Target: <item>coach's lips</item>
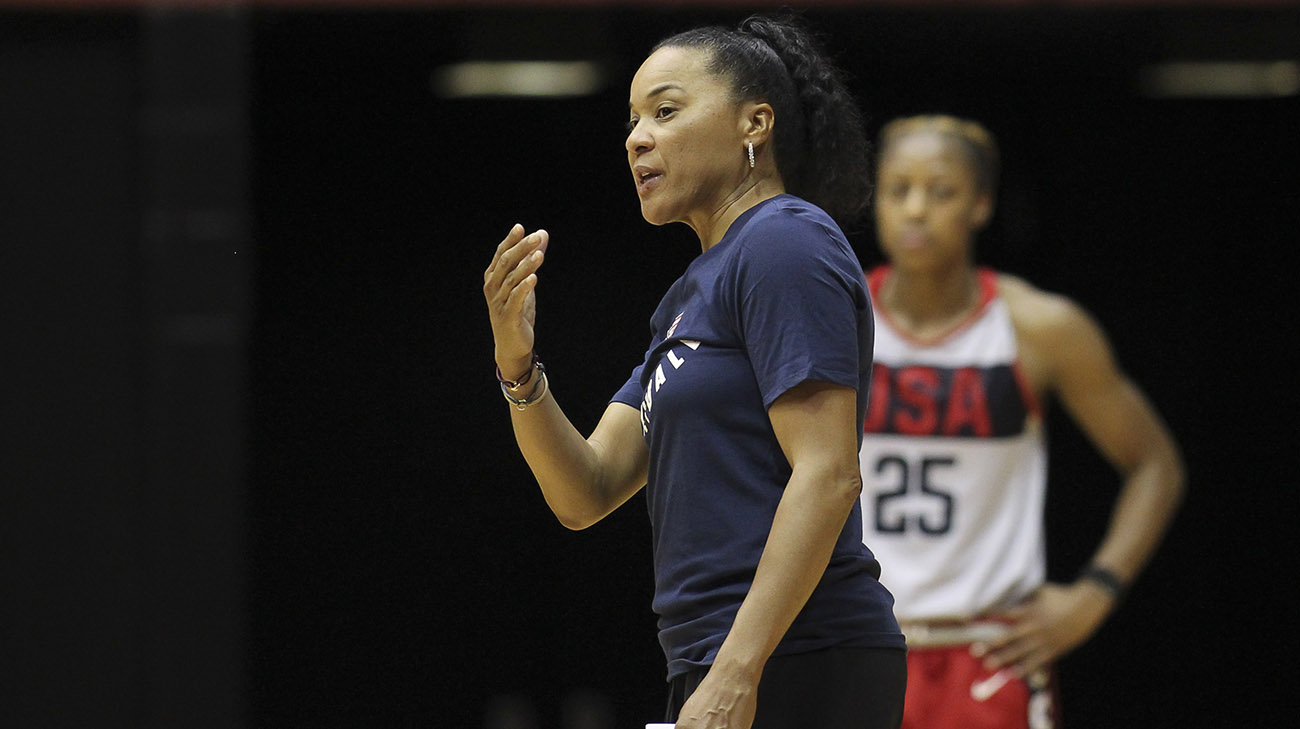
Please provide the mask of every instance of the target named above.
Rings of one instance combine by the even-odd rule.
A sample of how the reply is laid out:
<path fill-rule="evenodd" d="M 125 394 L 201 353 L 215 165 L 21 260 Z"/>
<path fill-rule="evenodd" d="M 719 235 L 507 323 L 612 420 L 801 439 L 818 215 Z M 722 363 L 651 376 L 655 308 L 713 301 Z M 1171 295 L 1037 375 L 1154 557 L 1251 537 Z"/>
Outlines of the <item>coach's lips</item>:
<path fill-rule="evenodd" d="M 643 165 L 638 165 L 633 168 L 634 181 L 636 185 L 638 194 L 643 195 L 657 187 L 663 173 L 660 171 L 651 167 Z"/>

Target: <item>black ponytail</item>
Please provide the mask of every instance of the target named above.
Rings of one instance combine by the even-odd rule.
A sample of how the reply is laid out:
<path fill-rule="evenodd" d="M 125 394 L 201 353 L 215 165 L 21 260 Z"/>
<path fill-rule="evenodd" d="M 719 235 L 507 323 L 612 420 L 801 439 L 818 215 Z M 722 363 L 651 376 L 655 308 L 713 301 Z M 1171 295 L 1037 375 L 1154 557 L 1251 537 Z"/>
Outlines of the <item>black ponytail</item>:
<path fill-rule="evenodd" d="M 869 146 L 860 109 L 847 89 L 840 71 L 830 62 L 813 33 L 794 16 L 778 18 L 756 14 L 742 21 L 735 31 L 719 27 L 700 28 L 669 37 L 654 47 L 685 47 L 706 49 L 712 53 L 710 72 L 730 79 L 736 100 L 762 100 L 772 105 L 777 122 L 773 141 L 776 164 L 788 191 L 822 207 L 844 227 L 856 221 L 868 204 L 871 190 Z"/>

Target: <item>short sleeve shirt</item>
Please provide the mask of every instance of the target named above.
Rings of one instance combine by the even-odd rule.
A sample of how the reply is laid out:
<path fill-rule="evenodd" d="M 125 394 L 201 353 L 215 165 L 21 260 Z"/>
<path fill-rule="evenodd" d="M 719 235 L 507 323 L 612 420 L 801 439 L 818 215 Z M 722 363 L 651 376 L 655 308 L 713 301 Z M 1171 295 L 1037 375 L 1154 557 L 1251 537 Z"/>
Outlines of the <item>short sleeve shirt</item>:
<path fill-rule="evenodd" d="M 792 472 L 772 429 L 767 410 L 784 392 L 811 379 L 855 388 L 860 423 L 865 415 L 872 362 L 873 316 L 861 266 L 839 228 L 825 212 L 795 196 L 781 195 L 750 208 L 733 223 L 722 240 L 696 258 L 663 298 L 651 319 L 651 343 L 644 360 L 612 400 L 638 408 L 650 458 L 646 493 L 653 534 L 656 612 L 670 677 L 711 664 L 750 587 L 779 502 Z M 810 651 L 832 646 L 904 647 L 892 610 L 893 599 L 878 581 L 879 566 L 863 543 L 860 506 L 856 505 L 843 526 L 825 575 L 777 648 L 775 655 Z"/>

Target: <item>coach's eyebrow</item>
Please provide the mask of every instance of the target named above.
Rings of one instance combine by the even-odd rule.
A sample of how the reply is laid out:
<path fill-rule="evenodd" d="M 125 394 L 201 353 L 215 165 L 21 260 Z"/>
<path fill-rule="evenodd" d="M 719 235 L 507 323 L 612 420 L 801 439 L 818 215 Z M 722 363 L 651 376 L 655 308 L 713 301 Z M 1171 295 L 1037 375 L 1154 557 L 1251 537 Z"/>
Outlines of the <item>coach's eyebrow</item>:
<path fill-rule="evenodd" d="M 648 100 L 669 90 L 675 89 L 678 90 L 684 90 L 682 86 L 673 82 L 666 82 L 653 88 L 647 93 L 646 98 Z M 633 105 L 633 102 L 629 101 L 628 108 L 631 109 Z"/>

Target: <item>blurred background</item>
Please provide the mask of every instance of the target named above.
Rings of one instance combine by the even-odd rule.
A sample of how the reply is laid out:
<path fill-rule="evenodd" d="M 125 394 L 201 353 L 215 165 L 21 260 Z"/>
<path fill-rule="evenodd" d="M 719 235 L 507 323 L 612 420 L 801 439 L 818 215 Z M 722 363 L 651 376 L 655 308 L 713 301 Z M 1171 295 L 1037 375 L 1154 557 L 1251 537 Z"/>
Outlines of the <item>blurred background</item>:
<path fill-rule="evenodd" d="M 553 234 L 539 299 L 539 349 L 570 419 L 588 430 L 643 351 L 653 305 L 699 249 L 688 229 L 643 223 L 621 149 L 628 80 L 655 40 L 703 22 L 732 24 L 765 2 L 335 0 L 320 3 L 3 0 L 0 4 L 0 299 L 6 331 L 0 381 L 0 724 L 19 727 L 441 727 L 475 729 L 627 729 L 661 717 L 664 667 L 651 612 L 648 520 L 640 496 L 587 532 L 568 532 L 551 517 L 517 451 L 496 385 L 480 273 L 513 222 Z M 860 95 L 872 134 L 892 116 L 939 111 L 981 119 L 1002 141 L 1005 170 L 998 213 L 979 243 L 980 259 L 1082 302 L 1105 326 L 1126 368 L 1162 411 L 1186 452 L 1189 497 L 1163 549 L 1099 636 L 1059 665 L 1066 727 L 1274 727 L 1297 682 L 1295 609 L 1286 586 L 1296 575 L 1296 257 L 1300 216 L 1300 6 L 1279 1 L 846 0 L 802 4 Z M 1051 576 L 1068 580 L 1088 557 L 1108 518 L 1117 480 L 1067 420 L 1053 415 L 1052 485 L 1048 511 Z M 866 267 L 880 261 L 869 222 L 848 234 Z"/>

